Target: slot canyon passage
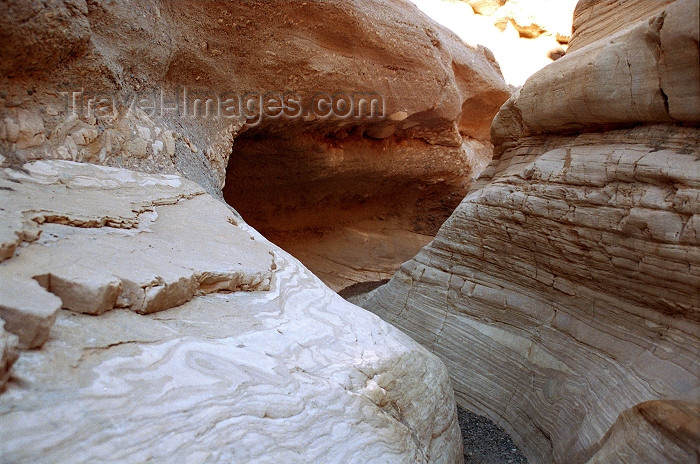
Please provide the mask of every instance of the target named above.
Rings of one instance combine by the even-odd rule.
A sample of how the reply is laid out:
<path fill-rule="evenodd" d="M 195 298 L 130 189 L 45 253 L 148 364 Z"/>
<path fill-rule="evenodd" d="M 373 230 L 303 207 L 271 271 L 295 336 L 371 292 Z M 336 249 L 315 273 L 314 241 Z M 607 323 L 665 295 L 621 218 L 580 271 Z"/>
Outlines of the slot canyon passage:
<path fill-rule="evenodd" d="M 346 0 L 4 0 L 0 16 L 0 463 L 186 462 L 191 463 L 403 463 L 522 462 L 520 455 L 478 455 L 460 431 L 501 427 L 529 463 L 691 463 L 700 461 L 700 70 L 698 0 Z M 482 416 L 464 427 L 465 410 Z"/>

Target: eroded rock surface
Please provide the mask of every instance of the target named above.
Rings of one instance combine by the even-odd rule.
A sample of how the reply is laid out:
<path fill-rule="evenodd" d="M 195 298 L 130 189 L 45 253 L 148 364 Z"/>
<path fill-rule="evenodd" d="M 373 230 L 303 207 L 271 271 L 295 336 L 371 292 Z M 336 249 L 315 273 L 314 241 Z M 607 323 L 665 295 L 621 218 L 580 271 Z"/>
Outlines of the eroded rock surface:
<path fill-rule="evenodd" d="M 698 70 L 698 31 L 674 26 L 697 10 L 697 1 L 678 1 L 643 13 L 627 4 L 637 3 L 642 11 L 652 2 L 625 2 L 625 8 L 616 9 L 611 1 L 606 25 L 625 25 L 614 30 L 585 25 L 602 17 L 582 13 L 595 2 L 579 2 L 576 26 L 588 43 L 578 46 L 575 31 L 570 53 L 533 76 L 500 111 L 492 128 L 497 155 L 435 239 L 387 283 L 370 294 L 364 305 L 439 355 L 448 365 L 460 405 L 492 418 L 509 431 L 531 462 L 692 462 L 699 454 L 698 393 L 700 386 L 700 134 L 694 99 L 677 100 L 679 111 L 664 105 L 665 82 L 681 82 Z M 664 35 L 687 37 L 684 41 L 664 43 Z M 695 92 L 681 85 L 678 92 Z"/>
<path fill-rule="evenodd" d="M 1 263 L 0 318 L 7 316 L 6 306 L 13 306 L 20 321 L 3 329 L 13 333 L 34 325 L 32 314 L 13 302 L 20 297 L 40 305 L 48 296 L 65 308 L 53 311 L 41 349 L 22 351 L 11 370 L 7 389 L 0 397 L 0 455 L 4 461 L 20 463 L 158 461 L 176 459 L 188 462 L 345 462 L 461 463 L 461 442 L 453 396 L 446 369 L 433 355 L 377 317 L 342 300 L 295 260 L 238 219 L 228 206 L 205 193 L 198 185 L 177 176 L 149 175 L 127 170 L 61 161 L 41 161 L 2 171 L 3 213 L 22 217 L 16 236 L 24 237 L 21 227 L 35 227 L 31 242 L 14 243 L 14 252 Z M 17 357 L 17 336 L 4 332 L 0 323 L 0 380 L 7 381 L 8 368 Z"/>
<path fill-rule="evenodd" d="M 482 46 L 467 46 L 453 34 L 424 16 L 409 1 L 290 1 L 202 2 L 197 0 L 144 2 L 132 0 L 111 3 L 59 0 L 47 3 L 12 0 L 0 11 L 4 47 L 0 53 L 4 73 L 0 76 L 0 147 L 7 163 L 19 166 L 29 160 L 55 158 L 168 174 L 180 173 L 216 196 L 222 194 L 253 226 L 285 247 L 307 251 L 308 265 L 338 289 L 374 273 L 386 277 L 424 245 L 465 194 L 471 178 L 490 158 L 489 130 L 492 117 L 510 94 L 492 54 Z M 373 237 L 347 264 L 316 239 L 320 234 L 332 238 L 347 231 Z M 276 96 L 288 92 L 299 95 L 301 112 L 296 116 L 258 117 L 263 98 L 268 92 Z M 312 110 L 314 95 L 351 95 L 355 110 L 346 118 L 338 108 L 330 118 Z M 394 248 L 388 273 L 384 263 L 373 269 L 372 249 L 389 249 L 406 234 L 413 234 L 406 246 Z M 360 100 L 377 98 L 374 116 L 368 118 L 368 106 Z M 238 104 L 252 104 L 258 110 L 242 111 Z"/>

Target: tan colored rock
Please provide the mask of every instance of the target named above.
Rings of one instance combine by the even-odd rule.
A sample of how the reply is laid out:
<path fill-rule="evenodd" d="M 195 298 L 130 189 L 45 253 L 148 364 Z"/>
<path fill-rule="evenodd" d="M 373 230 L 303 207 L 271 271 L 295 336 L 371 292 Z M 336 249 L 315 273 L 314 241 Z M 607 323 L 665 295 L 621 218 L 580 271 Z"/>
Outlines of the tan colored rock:
<path fill-rule="evenodd" d="M 16 142 L 20 134 L 20 130 L 19 126 L 13 119 L 9 117 L 4 117 L 3 134 L 3 139 L 4 139 L 12 143 Z"/>
<path fill-rule="evenodd" d="M 19 346 L 24 349 L 29 349 L 41 347 L 49 337 L 51 327 L 56 317 L 56 313 L 61 307 L 61 300 L 56 296 L 45 291 L 35 280 L 23 278 L 15 274 L 4 265 L 0 270 L 0 318 L 5 321 L 5 330 L 16 335 L 19 340 Z"/>
<path fill-rule="evenodd" d="M 244 250 L 216 246 L 225 234 L 244 242 L 251 241 L 250 235 L 235 227 L 236 217 L 221 204 L 217 215 L 203 207 L 213 200 L 205 196 L 203 190 L 190 182 L 184 183 L 176 176 L 152 176 L 107 168 L 63 162 L 37 162 L 24 167 L 24 172 L 8 169 L 0 176 L 0 185 L 14 187 L 0 193 L 16 211 L 42 225 L 43 237 L 39 246 L 29 247 L 3 264 L 3 271 L 28 280 L 36 279 L 47 289 L 63 299 L 63 307 L 84 313 L 98 314 L 116 307 L 127 307 L 142 314 L 159 311 L 184 303 L 197 294 L 242 290 L 263 290 L 269 287 L 274 262 L 268 250 L 254 241 Z M 194 241 L 188 243 L 182 235 L 183 223 L 190 227 L 201 227 L 204 232 Z M 8 330 L 15 333 L 19 315 L 11 321 L 6 318 Z M 173 250 L 178 251 L 166 265 L 161 264 L 162 257 Z M 155 232 L 161 238 L 156 241 L 148 240 L 148 235 Z M 190 208 L 179 207 L 178 202 L 186 202 Z"/>
<path fill-rule="evenodd" d="M 700 408 L 696 402 L 671 400 L 641 403 L 623 412 L 606 435 L 603 446 L 588 462 L 592 464 L 600 464 L 612 462 L 693 462 L 700 453 Z"/>
<path fill-rule="evenodd" d="M 493 53 L 507 83 L 514 87 L 522 86 L 528 77 L 565 54 L 572 27 L 572 17 L 576 0 L 477 0 L 471 1 L 433 0 L 411 0 L 426 14 L 455 33 L 468 44 L 485 46 Z"/>
<path fill-rule="evenodd" d="M 700 130 L 691 119 L 676 125 L 665 106 L 659 75 L 679 76 L 668 80 L 679 84 L 696 64 L 679 60 L 662 71 L 658 61 L 664 56 L 663 30 L 685 11 L 689 4 L 682 0 L 639 17 L 625 6 L 605 12 L 588 18 L 603 22 L 586 29 L 585 18 L 579 20 L 580 35 L 572 37 L 572 51 L 535 75 L 502 107 L 492 126 L 497 155 L 432 242 L 399 270 L 388 283 L 362 298 L 363 305 L 401 329 L 442 358 L 450 370 L 459 405 L 494 419 L 510 433 L 531 462 L 579 463 L 592 462 L 689 462 L 697 455 L 698 392 L 700 388 L 700 242 L 697 224 L 700 217 Z M 680 40 L 672 56 L 690 60 L 698 45 L 691 40 Z M 685 26 L 667 31 L 670 36 L 689 37 Z M 597 34 L 601 35 L 580 48 L 576 43 Z M 593 4 L 581 1 L 578 11 Z"/>
<path fill-rule="evenodd" d="M 16 145 L 17 149 L 24 149 L 41 146 L 45 142 L 44 123 L 43 119 L 40 115 L 22 108 L 11 107 L 8 112 L 4 112 L 4 117 L 0 123 L 0 140 L 5 140 Z"/>
<path fill-rule="evenodd" d="M 115 277 L 123 285 L 116 304 L 138 308 L 134 293 L 153 301 L 161 312 L 144 314 L 123 310 L 108 311 L 99 315 L 60 310 L 48 341 L 40 350 L 21 353 L 12 369 L 6 392 L 0 395 L 0 457 L 16 463 L 167 461 L 176 456 L 185 461 L 215 463 L 280 461 L 366 463 L 368 455 L 382 462 L 454 464 L 462 461 L 462 448 L 453 393 L 445 367 L 435 356 L 377 317 L 344 301 L 288 254 L 270 243 L 236 216 L 229 207 L 186 179 L 62 161 L 26 163 L 21 170 L 3 169 L 0 179 L 14 185 L 14 191 L 0 190 L 10 201 L 2 201 L 12 213 L 41 215 L 41 239 L 23 246 L 0 266 L 0 307 L 13 298 L 39 305 L 46 296 L 61 304 L 29 275 L 64 297 L 64 307 L 97 314 L 113 302 Z M 4 335 L 0 321 L 0 379 L 5 380 L 12 357 L 12 337 Z M 24 313 L 18 321 L 20 330 L 30 329 L 33 323 Z"/>
<path fill-rule="evenodd" d="M 696 0 L 677 1 L 669 7 L 660 33 L 661 49 L 661 55 L 659 62 L 660 85 L 666 96 L 669 114 L 674 120 L 683 121 L 700 121 L 700 48 L 698 44 L 700 40 L 700 3 Z"/>
<path fill-rule="evenodd" d="M 572 27 L 572 16 L 576 2 L 571 0 L 508 0 L 503 7 L 493 13 L 496 24 L 503 27 L 505 22 L 510 22 L 522 38 L 536 38 L 544 34 L 549 34 L 567 43 Z"/>
<path fill-rule="evenodd" d="M 700 386 L 699 339 L 700 235 L 683 234 L 700 210 L 683 198 L 694 197 L 700 184 L 700 131 L 662 126 L 569 137 L 527 138 L 495 160 L 429 246 L 405 264 L 386 286 L 378 288 L 364 305 L 441 356 L 451 370 L 459 404 L 499 421 L 534 462 L 587 462 L 599 448 L 601 439 L 621 412 L 637 403 L 687 394 Z M 654 448 L 664 449 L 653 433 L 638 439 Z M 653 455 L 651 450 L 638 449 L 639 456 Z M 670 451 L 660 454 L 670 460 L 675 454 Z"/>
<path fill-rule="evenodd" d="M 136 158 L 144 158 L 148 155 L 147 150 L 148 145 L 144 139 L 138 137 L 126 143 L 125 147 L 130 155 Z"/>
<path fill-rule="evenodd" d="M 495 119 L 492 129 L 492 139 L 495 144 L 503 144 L 523 136 L 545 133 L 562 133 L 592 128 L 629 126 L 637 123 L 692 122 L 700 121 L 695 98 L 699 98 L 696 83 L 682 84 L 700 73 L 697 44 L 691 37 L 698 34 L 698 23 L 684 21 L 690 9 L 696 9 L 697 0 L 680 0 L 671 6 L 654 9 L 654 15 L 639 18 L 636 11 L 627 27 L 621 29 L 615 28 L 613 35 L 580 46 L 581 41 L 597 37 L 593 34 L 573 37 L 568 53 L 546 69 L 532 76 L 524 85 L 517 96 L 512 96 Z M 669 28 L 663 35 L 670 37 L 678 35 L 678 41 L 662 41 L 660 37 L 666 23 Z M 668 95 L 672 95 L 673 111 L 670 106 Z M 682 23 L 679 29 L 671 29 Z"/>
<path fill-rule="evenodd" d="M 54 69 L 69 59 L 78 57 L 87 49 L 91 33 L 88 17 L 88 8 L 85 0 L 52 0 L 49 4 L 36 0 L 25 1 L 21 0 L 10 0 L 4 4 L 3 12 L 0 16 L 0 42 L 7 45 L 0 52 L 0 68 L 3 74 L 19 74 L 38 69 Z"/>
<path fill-rule="evenodd" d="M 18 116 L 18 123 L 20 131 L 20 134 L 17 140 L 17 148 L 21 149 L 39 146 L 43 143 L 45 139 L 43 118 L 38 114 L 25 110 L 21 109 L 17 112 Z"/>
<path fill-rule="evenodd" d="M 225 197 L 244 217 L 266 234 L 287 232 L 287 225 L 275 227 L 279 212 L 294 203 L 297 211 L 286 211 L 291 222 L 304 223 L 310 207 L 320 211 L 320 216 L 348 217 L 331 234 L 377 219 L 372 232 L 384 228 L 378 216 L 390 216 L 394 224 L 409 225 L 398 233 L 433 234 L 465 193 L 479 160 L 461 146 L 474 140 L 487 148 L 491 120 L 510 92 L 492 55 L 482 46 L 464 44 L 457 36 L 422 15 L 408 1 L 311 2 L 297 0 L 273 3 L 259 0 L 240 5 L 227 2 L 204 3 L 194 0 L 163 4 L 158 3 L 75 6 L 72 0 L 54 0 L 42 11 L 35 2 L 13 2 L 1 12 L 5 45 L 24 47 L 21 53 L 6 51 L 3 57 L 15 63 L 15 75 L 0 76 L 0 88 L 7 89 L 7 100 L 23 109 L 52 108 L 41 115 L 51 137 L 42 144 L 18 151 L 19 161 L 53 158 L 168 174 L 182 174 L 212 194 Z M 265 93 L 293 92 L 298 99 L 298 113 L 264 117 L 239 111 L 245 92 L 254 91 L 250 100 L 260 106 Z M 311 111 L 317 94 L 350 96 L 355 112 L 324 117 Z M 374 182 L 392 175 L 391 162 L 407 156 L 406 165 L 419 167 L 412 172 L 404 168 L 385 185 L 392 199 L 374 190 Z M 23 55 L 62 55 L 61 66 L 52 66 L 55 61 L 16 63 Z M 291 165 L 304 173 L 291 185 L 278 175 L 279 167 Z M 356 170 L 342 169 L 344 176 L 329 179 L 344 156 Z M 372 271 L 373 256 L 361 252 L 361 265 Z M 425 186 L 407 196 L 401 194 L 417 182 Z M 356 207 L 357 199 L 366 199 L 373 208 Z M 312 155 L 298 152 L 312 141 Z M 309 235 L 309 227 L 301 227 L 294 232 Z M 79 88 L 66 87 L 65 82 L 79 82 Z M 411 217 L 395 217 L 398 209 Z M 368 107 L 375 108 L 375 116 L 368 115 Z M 0 120 L 7 108 L 0 107 Z M 328 181 L 338 187 L 328 190 Z"/>
<path fill-rule="evenodd" d="M 475 13 L 483 15 L 489 15 L 493 14 L 496 10 L 505 4 L 507 0 L 465 0 L 473 9 Z"/>
<path fill-rule="evenodd" d="M 656 16 L 676 0 L 657 0 L 653 1 L 637 0 L 629 0 L 622 2 L 615 0 L 581 0 L 577 3 L 573 16 L 573 32 L 568 51 L 574 51 L 596 42 L 613 36 L 638 22 Z"/>
<path fill-rule="evenodd" d="M 86 264 L 72 264 L 65 266 L 58 266 L 47 274 L 34 277 L 42 286 L 55 295 L 61 298 L 63 308 L 69 309 L 77 312 L 91 314 L 100 314 L 114 308 L 121 293 L 121 280 L 113 275 Z"/>
<path fill-rule="evenodd" d="M 98 132 L 94 129 L 83 128 L 70 135 L 73 139 L 77 145 L 86 145 L 90 143 L 95 140 L 98 136 Z"/>

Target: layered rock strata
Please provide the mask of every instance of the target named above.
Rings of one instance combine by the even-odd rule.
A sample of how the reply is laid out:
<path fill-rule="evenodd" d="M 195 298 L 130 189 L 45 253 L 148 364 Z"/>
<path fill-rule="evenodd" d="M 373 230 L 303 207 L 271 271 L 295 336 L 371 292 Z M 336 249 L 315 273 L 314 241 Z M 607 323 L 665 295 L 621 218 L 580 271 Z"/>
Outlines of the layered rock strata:
<path fill-rule="evenodd" d="M 364 305 L 426 346 L 447 363 L 460 405 L 491 417 L 509 431 L 531 462 L 691 462 L 699 456 L 698 395 L 700 388 L 700 186 L 700 93 L 692 76 L 698 75 L 697 0 L 672 2 L 624 2 L 580 2 L 575 16 L 575 29 L 569 53 L 532 77 L 500 110 L 491 129 L 497 156 L 432 242 L 399 270 L 389 283 L 369 295 Z M 604 15 L 591 15 L 588 8 L 604 8 Z"/>
<path fill-rule="evenodd" d="M 439 360 L 405 335 L 373 315 L 345 302 L 294 259 L 237 218 L 230 208 L 180 176 L 146 174 L 120 169 L 61 161 L 40 161 L 0 172 L 3 213 L 14 219 L 16 237 L 0 266 L 0 319 L 8 317 L 4 332 L 0 321 L 0 380 L 8 385 L 0 397 L 0 455 L 3 461 L 18 463 L 161 461 L 176 459 L 188 462 L 394 462 L 453 463 L 462 461 L 460 432 L 447 371 Z M 17 352 L 18 345 L 35 350 Z"/>

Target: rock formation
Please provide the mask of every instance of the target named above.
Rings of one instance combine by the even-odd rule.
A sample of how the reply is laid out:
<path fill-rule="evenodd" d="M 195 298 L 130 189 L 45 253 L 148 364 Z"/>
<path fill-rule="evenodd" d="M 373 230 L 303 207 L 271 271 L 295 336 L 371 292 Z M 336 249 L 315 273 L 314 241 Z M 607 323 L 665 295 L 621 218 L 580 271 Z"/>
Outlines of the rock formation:
<path fill-rule="evenodd" d="M 367 297 L 364 305 L 439 355 L 447 363 L 460 405 L 492 418 L 510 432 L 531 462 L 581 463 L 586 462 L 694 462 L 699 455 L 700 327 L 700 105 L 697 0 L 616 2 L 611 1 L 579 1 L 574 18 L 574 31 L 567 54 L 530 78 L 499 111 L 491 129 L 497 155 L 435 238 L 390 280 Z"/>
<path fill-rule="evenodd" d="M 160 1 L 8 0 L 0 10 L 0 276 L 0 420 L 0 462 L 86 462 L 161 461 L 173 456 L 187 462 L 461 462 L 461 444 L 449 376 L 438 358 L 372 314 L 345 302 L 287 253 L 268 242 L 223 201 L 224 197 L 267 234 L 314 257 L 335 287 L 387 276 L 424 244 L 465 193 L 472 176 L 491 157 L 490 120 L 510 93 L 489 50 L 468 46 L 403 1 L 371 2 L 246 1 L 242 2 Z M 312 111 L 316 92 L 350 94 L 371 109 L 375 98 L 377 115 L 324 117 Z M 261 115 L 267 92 L 298 95 L 297 114 Z M 347 261 L 333 266 L 323 246 L 348 235 L 363 247 L 342 250 Z M 375 252 L 382 262 L 371 269 Z"/>
<path fill-rule="evenodd" d="M 449 28 L 467 43 L 484 45 L 492 51 L 501 68 L 506 82 L 515 88 L 523 85 L 527 78 L 546 65 L 564 55 L 572 32 L 572 15 L 577 0 L 411 0 L 424 12 L 441 24 Z"/>
<path fill-rule="evenodd" d="M 168 174 L 180 173 L 204 186 L 210 193 L 224 196 L 253 226 L 286 248 L 309 258 L 304 262 L 334 288 L 390 276 L 402 262 L 414 255 L 432 236 L 465 194 L 471 178 L 490 159 L 489 126 L 494 115 L 510 94 L 492 54 L 482 46 L 467 47 L 458 37 L 433 22 L 406 1 L 366 2 L 308 2 L 299 0 L 280 2 L 123 1 L 112 3 L 59 0 L 48 3 L 11 0 L 0 16 L 1 64 L 0 137 L 7 159 L 16 163 L 47 158 L 66 159 Z M 283 112 L 262 110 L 269 92 L 280 97 L 290 92 L 300 100 Z M 335 242 L 347 236 L 363 246 L 353 254 L 337 255 Z M 320 105 L 324 96 L 337 103 L 332 116 L 325 117 L 327 107 Z M 347 117 L 342 101 L 355 106 Z"/>
<path fill-rule="evenodd" d="M 0 330 L 0 380 L 7 381 L 8 366 L 17 358 L 16 347 L 41 349 L 22 352 L 13 367 L 6 391 L 0 395 L 0 455 L 3 462 L 21 463 L 158 461 L 207 462 L 392 462 L 461 463 L 461 443 L 453 395 L 446 369 L 432 354 L 377 317 L 342 300 L 295 260 L 238 219 L 231 209 L 192 182 L 173 175 L 158 175 L 66 161 L 40 161 L 0 171 L 0 192 L 6 229 L 14 232 L 15 241 L 9 245 L 4 233 L 2 244 L 6 259 L 0 264 L 0 316 L 6 323 Z"/>

